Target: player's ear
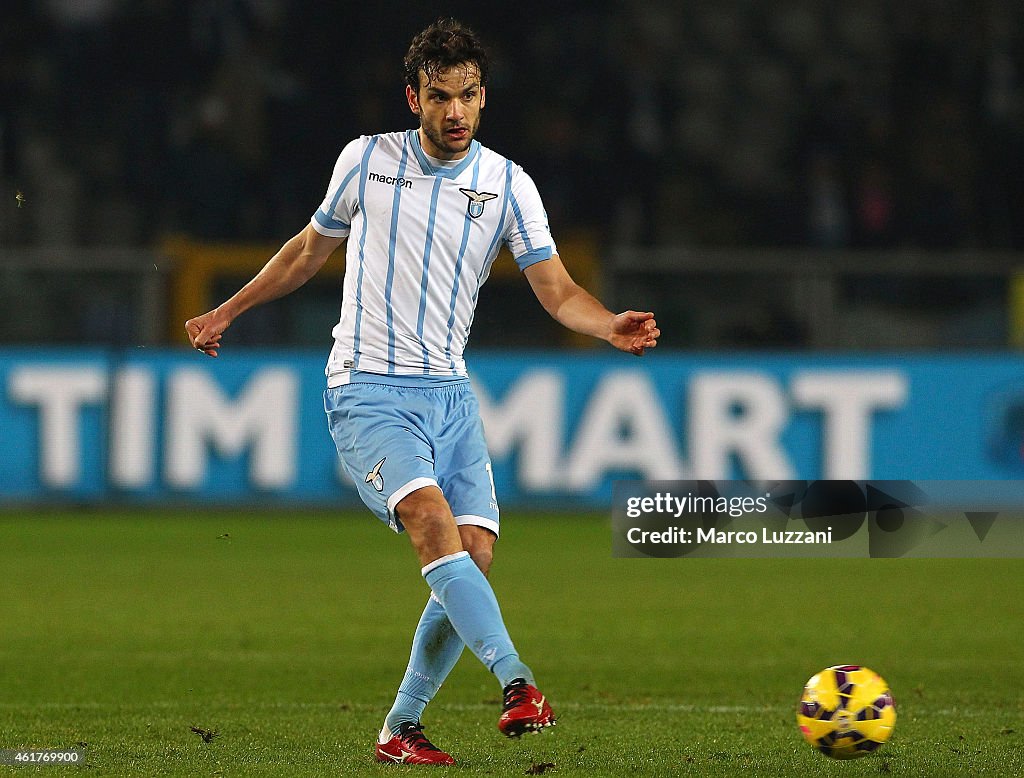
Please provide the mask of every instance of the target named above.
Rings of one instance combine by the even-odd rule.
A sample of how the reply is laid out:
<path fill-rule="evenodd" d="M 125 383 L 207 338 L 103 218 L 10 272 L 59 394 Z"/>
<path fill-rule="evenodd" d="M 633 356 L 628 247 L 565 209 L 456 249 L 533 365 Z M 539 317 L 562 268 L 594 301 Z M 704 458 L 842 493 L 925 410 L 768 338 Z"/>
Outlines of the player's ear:
<path fill-rule="evenodd" d="M 486 88 L 483 86 L 481 86 L 480 91 L 480 109 L 484 108 L 486 100 Z"/>
<path fill-rule="evenodd" d="M 410 109 L 414 114 L 419 115 L 420 111 L 418 96 L 411 86 L 407 84 L 406 87 L 406 95 L 408 104 Z"/>

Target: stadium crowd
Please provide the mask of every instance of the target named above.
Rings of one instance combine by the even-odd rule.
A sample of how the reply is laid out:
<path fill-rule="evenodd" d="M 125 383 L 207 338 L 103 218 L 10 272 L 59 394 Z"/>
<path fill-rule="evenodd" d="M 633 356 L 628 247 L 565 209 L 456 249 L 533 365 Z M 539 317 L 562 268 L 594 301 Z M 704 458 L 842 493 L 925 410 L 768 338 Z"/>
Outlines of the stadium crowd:
<path fill-rule="evenodd" d="M 461 16 L 491 44 L 496 67 L 480 138 L 522 164 L 539 183 L 556 233 L 582 227 L 620 243 L 744 246 L 1024 248 L 1024 86 L 1024 7 L 1016 0 L 987 0 L 981 3 L 790 0 L 784 3 L 646 0 L 636 3 L 517 4 L 516 9 L 476 5 Z M 8 246 L 40 243 L 144 245 L 172 231 L 209 239 L 250 240 L 286 236 L 309 218 L 327 184 L 326 175 L 344 142 L 360 133 L 412 126 L 396 63 L 411 32 L 431 19 L 422 3 L 327 3 L 298 0 L 22 0 L 0 26 L 0 184 L 35 207 L 32 219 L 0 216 L 0 240 Z"/>

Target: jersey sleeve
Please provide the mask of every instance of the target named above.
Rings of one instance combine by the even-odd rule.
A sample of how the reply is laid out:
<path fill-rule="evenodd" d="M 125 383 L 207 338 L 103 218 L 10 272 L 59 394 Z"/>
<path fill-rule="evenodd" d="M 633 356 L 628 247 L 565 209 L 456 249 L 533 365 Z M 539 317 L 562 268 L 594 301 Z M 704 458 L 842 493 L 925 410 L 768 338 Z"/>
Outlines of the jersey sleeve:
<path fill-rule="evenodd" d="M 547 215 L 537 188 L 531 177 L 517 166 L 513 172 L 510 189 L 510 210 L 504 240 L 521 270 L 524 270 L 531 265 L 550 258 L 558 251 L 550 233 Z"/>
<path fill-rule="evenodd" d="M 343 238 L 349 235 L 351 222 L 358 205 L 358 173 L 361 162 L 361 149 L 363 145 L 358 138 L 346 145 L 337 160 L 324 200 L 311 219 L 311 223 L 314 229 L 321 234 L 330 237 Z"/>

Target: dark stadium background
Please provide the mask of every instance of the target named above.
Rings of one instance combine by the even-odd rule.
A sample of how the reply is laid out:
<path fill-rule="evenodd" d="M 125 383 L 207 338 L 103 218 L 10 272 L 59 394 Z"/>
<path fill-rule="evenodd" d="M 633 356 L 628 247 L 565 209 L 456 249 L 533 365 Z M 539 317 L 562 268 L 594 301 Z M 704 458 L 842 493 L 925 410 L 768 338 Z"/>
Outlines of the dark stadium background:
<path fill-rule="evenodd" d="M 8 207 L 0 208 L 0 341 L 118 344 L 126 327 L 171 344 L 173 327 L 152 325 L 167 310 L 158 285 L 144 286 L 150 255 L 170 234 L 217 242 L 281 242 L 303 225 L 320 199 L 339 149 L 354 135 L 411 127 L 402 92 L 400 59 L 412 34 L 438 15 L 455 14 L 478 29 L 493 49 L 493 78 L 480 138 L 524 166 L 539 183 L 557 239 L 581 235 L 592 241 L 606 298 L 652 299 L 665 324 L 665 348 L 999 347 L 1021 336 L 1008 325 L 1007 277 L 1024 242 L 1024 50 L 1021 4 L 1006 0 L 967 4 L 952 2 L 687 2 L 422 5 L 275 0 L 141 1 L 26 0 L 8 8 L 0 35 L 0 181 Z M 519 284 L 483 305 L 473 344 L 496 346 L 553 332 Z M 846 318 L 827 335 L 790 301 L 794 255 L 835 276 Z M 238 326 L 238 338 L 258 344 L 321 343 L 287 302 Z M 914 319 L 895 340 L 888 325 L 865 333 L 856 315 L 880 308 L 886 324 L 901 325 L 897 302 Z M 331 286 L 307 298 L 321 324 L 337 304 Z M 537 327 L 527 336 L 499 324 L 518 309 Z M 29 258 L 40 247 L 60 254 L 50 275 Z M 118 248 L 96 268 L 83 248 Z M 746 316 L 730 318 L 730 308 L 715 297 L 745 305 Z M 241 280 L 231 276 L 214 290 L 217 297 Z M 27 198 L 24 208 L 13 208 L 18 189 Z M 849 273 L 867 262 L 877 273 Z M 697 301 L 683 287 L 704 291 Z"/>

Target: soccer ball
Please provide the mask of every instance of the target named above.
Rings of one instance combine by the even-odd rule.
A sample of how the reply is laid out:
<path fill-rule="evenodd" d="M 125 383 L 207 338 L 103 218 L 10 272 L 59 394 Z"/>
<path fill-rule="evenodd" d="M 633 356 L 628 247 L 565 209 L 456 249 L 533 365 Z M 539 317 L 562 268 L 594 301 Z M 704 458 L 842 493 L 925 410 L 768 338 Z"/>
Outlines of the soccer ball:
<path fill-rule="evenodd" d="M 828 668 L 816 674 L 806 683 L 797 711 L 797 721 L 804 738 L 821 753 L 837 759 L 855 759 L 872 753 L 881 747 L 891 736 L 896 720 L 895 704 L 887 684 L 881 676 L 867 668 L 855 665 L 841 665 Z"/>

